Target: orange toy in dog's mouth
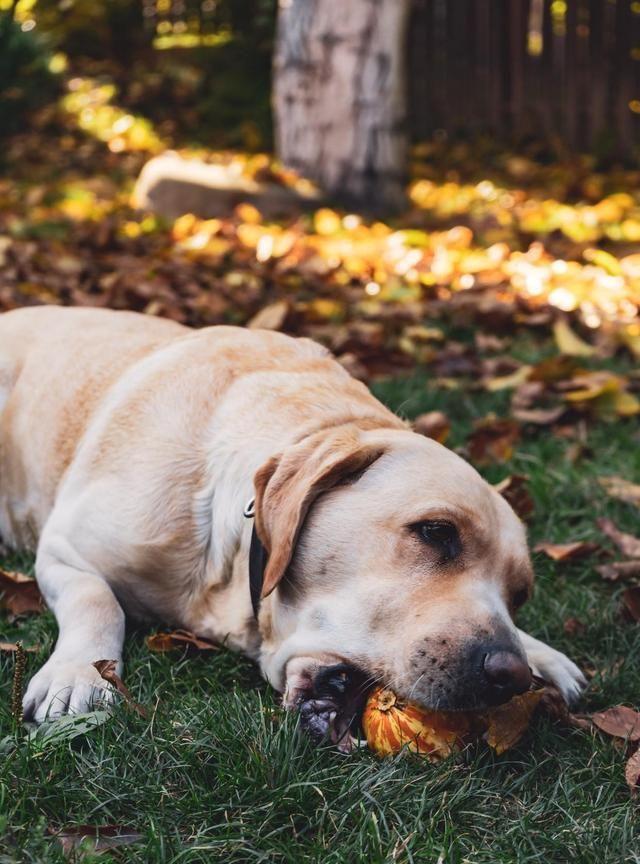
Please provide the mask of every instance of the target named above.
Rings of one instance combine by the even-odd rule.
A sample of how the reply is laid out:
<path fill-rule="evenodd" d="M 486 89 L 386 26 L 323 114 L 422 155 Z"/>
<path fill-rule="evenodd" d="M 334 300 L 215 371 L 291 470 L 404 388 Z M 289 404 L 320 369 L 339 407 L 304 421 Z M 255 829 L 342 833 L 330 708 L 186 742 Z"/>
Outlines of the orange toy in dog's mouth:
<path fill-rule="evenodd" d="M 529 726 L 532 717 L 544 693 L 544 689 L 532 690 L 513 698 L 509 702 L 481 713 L 437 711 L 423 708 L 415 703 L 401 699 L 390 689 L 378 688 L 369 695 L 362 718 L 362 725 L 368 745 L 378 754 L 382 756 L 394 754 L 405 748 L 432 759 L 445 758 L 465 744 L 482 736 L 489 746 L 499 754 L 509 749 L 520 739 Z"/>

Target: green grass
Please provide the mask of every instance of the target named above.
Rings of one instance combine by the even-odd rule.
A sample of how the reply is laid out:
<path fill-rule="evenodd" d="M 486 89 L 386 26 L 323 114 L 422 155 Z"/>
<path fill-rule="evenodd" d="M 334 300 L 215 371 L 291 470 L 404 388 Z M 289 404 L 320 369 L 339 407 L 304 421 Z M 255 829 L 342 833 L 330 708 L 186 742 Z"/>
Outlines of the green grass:
<path fill-rule="evenodd" d="M 411 756 L 382 761 L 364 751 L 346 758 L 327 748 L 316 749 L 295 733 L 295 718 L 283 716 L 272 693 L 249 662 L 226 651 L 193 657 L 149 654 L 142 631 L 133 631 L 126 642 L 126 680 L 136 699 L 150 708 L 147 721 L 119 705 L 112 719 L 89 734 L 42 749 L 23 745 L 0 761 L 0 862 L 51 862 L 65 860 L 59 846 L 46 833 L 47 826 L 118 823 L 139 830 L 141 842 L 102 854 L 100 861 L 155 862 L 409 862 L 494 864 L 498 862 L 639 862 L 637 803 L 631 800 L 623 778 L 624 750 L 600 735 L 560 729 L 542 721 L 516 749 L 500 757 L 477 745 L 436 767 Z M 640 691 L 640 627 L 623 622 L 619 615 L 619 588 L 602 582 L 594 570 L 594 559 L 560 566 L 536 555 L 537 587 L 533 600 L 522 612 L 520 624 L 596 671 L 583 704 L 586 711 L 622 702 L 634 705 Z M 640 438 L 637 421 L 591 424 L 587 439 L 591 454 L 574 465 L 564 458 L 569 443 L 544 429 L 525 438 L 511 463 L 485 471 L 492 483 L 513 472 L 528 474 L 537 509 L 530 530 L 531 540 L 601 539 L 594 520 L 608 514 L 624 529 L 638 532 L 638 511 L 606 498 L 595 477 L 615 473 L 640 481 Z M 446 411 L 454 422 L 453 446 L 461 444 L 473 420 L 489 411 L 505 412 L 508 395 L 429 389 L 424 374 L 376 386 L 377 395 L 408 417 L 436 407 Z M 51 614 L 10 623 L 0 620 L 0 637 L 41 646 L 28 660 L 29 675 L 47 658 L 56 634 Z M 9 706 L 13 660 L 0 656 L 0 738 L 11 733 Z M 574 615 L 587 625 L 583 635 L 567 637 L 562 622 Z M 13 558 L 0 565 L 30 567 L 30 559 Z"/>

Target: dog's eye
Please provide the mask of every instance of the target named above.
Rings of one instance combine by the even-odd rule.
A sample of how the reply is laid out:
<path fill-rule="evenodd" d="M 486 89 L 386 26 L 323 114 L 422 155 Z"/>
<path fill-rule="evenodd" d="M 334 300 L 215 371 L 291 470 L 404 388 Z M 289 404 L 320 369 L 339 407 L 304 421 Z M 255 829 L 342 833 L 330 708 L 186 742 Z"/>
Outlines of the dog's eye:
<path fill-rule="evenodd" d="M 445 521 L 434 520 L 421 522 L 414 526 L 415 530 L 423 541 L 440 552 L 442 563 L 450 561 L 456 558 L 461 553 L 462 549 L 461 543 L 457 529 L 453 524 Z"/>

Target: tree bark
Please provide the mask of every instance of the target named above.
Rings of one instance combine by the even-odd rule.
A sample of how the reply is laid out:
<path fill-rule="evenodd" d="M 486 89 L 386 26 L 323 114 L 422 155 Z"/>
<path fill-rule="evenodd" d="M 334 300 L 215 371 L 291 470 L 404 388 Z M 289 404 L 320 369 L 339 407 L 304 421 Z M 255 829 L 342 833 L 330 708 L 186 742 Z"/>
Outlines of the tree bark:
<path fill-rule="evenodd" d="M 410 0 L 280 0 L 275 52 L 273 98 L 277 154 L 283 163 L 318 183 L 325 192 L 351 205 L 377 210 L 399 209 L 404 204 L 408 151 L 406 123 L 405 45 Z"/>

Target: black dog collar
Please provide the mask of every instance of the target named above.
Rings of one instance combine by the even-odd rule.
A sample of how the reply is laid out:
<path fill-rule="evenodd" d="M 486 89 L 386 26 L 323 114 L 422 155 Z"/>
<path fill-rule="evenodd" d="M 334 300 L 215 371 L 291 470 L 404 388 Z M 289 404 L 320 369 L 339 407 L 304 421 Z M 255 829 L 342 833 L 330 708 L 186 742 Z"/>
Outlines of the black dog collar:
<path fill-rule="evenodd" d="M 256 530 L 254 521 L 251 537 L 249 556 L 249 583 L 251 600 L 254 616 L 256 620 L 258 619 L 263 585 L 264 581 L 264 574 L 268 557 L 267 551 L 259 538 Z M 245 508 L 243 515 L 247 518 L 254 518 L 255 514 L 255 499 L 251 499 Z"/>

